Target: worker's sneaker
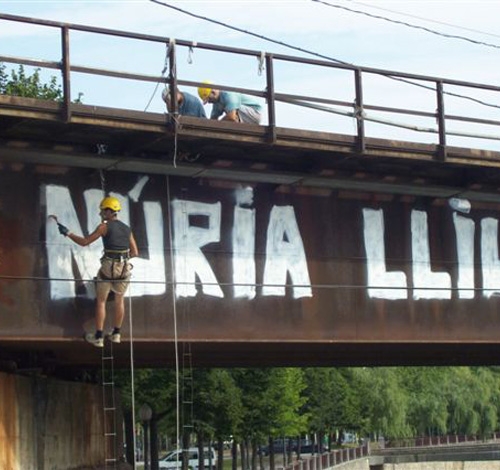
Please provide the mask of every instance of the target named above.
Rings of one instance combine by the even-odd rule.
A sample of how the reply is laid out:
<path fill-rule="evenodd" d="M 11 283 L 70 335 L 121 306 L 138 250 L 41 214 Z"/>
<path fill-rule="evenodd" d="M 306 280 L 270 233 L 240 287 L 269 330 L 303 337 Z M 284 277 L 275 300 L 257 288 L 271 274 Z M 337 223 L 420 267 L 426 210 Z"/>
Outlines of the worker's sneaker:
<path fill-rule="evenodd" d="M 96 347 L 101 348 L 104 346 L 104 340 L 102 337 L 98 338 L 95 337 L 95 334 L 91 333 L 87 333 L 84 337 L 86 341 Z"/>
<path fill-rule="evenodd" d="M 121 341 L 121 335 L 120 333 L 112 332 L 106 337 L 112 342 L 115 343 L 120 343 Z"/>

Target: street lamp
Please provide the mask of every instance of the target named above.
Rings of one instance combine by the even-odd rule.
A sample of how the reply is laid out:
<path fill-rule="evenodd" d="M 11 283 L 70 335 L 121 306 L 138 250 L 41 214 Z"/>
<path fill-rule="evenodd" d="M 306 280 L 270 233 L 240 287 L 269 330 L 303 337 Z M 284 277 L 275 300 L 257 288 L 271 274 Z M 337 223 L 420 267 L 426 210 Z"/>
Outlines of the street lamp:
<path fill-rule="evenodd" d="M 139 410 L 139 416 L 140 420 L 144 423 L 144 470 L 150 470 L 149 461 L 149 423 L 152 417 L 152 411 L 151 407 L 147 404 L 143 404 Z"/>

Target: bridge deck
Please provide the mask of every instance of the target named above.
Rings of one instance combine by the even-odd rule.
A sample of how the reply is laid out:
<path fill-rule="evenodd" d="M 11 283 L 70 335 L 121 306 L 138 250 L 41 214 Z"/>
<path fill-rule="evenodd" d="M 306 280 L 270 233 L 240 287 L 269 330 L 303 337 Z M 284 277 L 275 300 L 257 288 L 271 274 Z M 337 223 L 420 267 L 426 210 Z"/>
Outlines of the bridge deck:
<path fill-rule="evenodd" d="M 499 201 L 500 188 L 500 152 L 474 149 L 448 147 L 446 161 L 438 158 L 438 145 L 368 138 L 363 152 L 358 151 L 358 141 L 355 136 L 282 128 L 275 128 L 275 139 L 271 141 L 269 127 L 206 120 L 181 116 L 176 128 L 167 115 L 73 104 L 69 123 L 62 118 L 62 104 L 18 97 L 0 96 L 0 148 L 2 161 L 30 162 L 122 171 L 136 171 L 183 176 L 266 182 L 299 186 L 444 197 L 457 194 L 474 200 Z"/>

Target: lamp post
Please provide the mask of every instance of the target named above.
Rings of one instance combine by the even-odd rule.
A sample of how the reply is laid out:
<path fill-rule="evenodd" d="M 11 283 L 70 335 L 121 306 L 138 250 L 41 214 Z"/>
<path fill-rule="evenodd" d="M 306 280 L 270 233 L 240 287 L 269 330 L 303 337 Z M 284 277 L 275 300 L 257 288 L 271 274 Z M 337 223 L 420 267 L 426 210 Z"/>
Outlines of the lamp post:
<path fill-rule="evenodd" d="M 151 407 L 147 404 L 143 404 L 139 410 L 139 419 L 143 422 L 144 428 L 144 470 L 150 470 L 149 461 L 149 423 L 152 417 L 152 411 Z"/>

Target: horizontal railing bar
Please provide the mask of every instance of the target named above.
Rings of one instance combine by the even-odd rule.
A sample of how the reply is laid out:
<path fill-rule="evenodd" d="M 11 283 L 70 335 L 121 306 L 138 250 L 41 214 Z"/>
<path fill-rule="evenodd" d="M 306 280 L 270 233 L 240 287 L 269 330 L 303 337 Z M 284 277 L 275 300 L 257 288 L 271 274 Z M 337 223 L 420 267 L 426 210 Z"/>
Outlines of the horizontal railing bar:
<path fill-rule="evenodd" d="M 88 26 L 76 24 L 29 18 L 16 15 L 4 14 L 0 14 L 0 20 L 14 21 L 34 24 L 43 26 L 56 27 L 61 28 L 66 27 L 71 30 L 135 39 L 168 44 L 171 40 L 175 40 L 176 46 L 193 47 L 221 52 L 226 52 L 257 57 L 261 57 L 262 51 L 253 50 L 223 46 L 206 43 L 199 43 L 192 41 L 181 40 L 154 35 L 149 35 L 118 30 Z M 500 86 L 491 85 L 416 74 L 381 69 L 377 68 L 357 66 L 353 64 L 343 63 L 339 63 L 327 60 L 315 59 L 272 53 L 273 60 L 279 60 L 312 65 L 316 65 L 347 70 L 358 70 L 364 73 L 380 75 L 395 79 L 402 78 L 436 83 L 438 81 L 448 85 L 469 87 L 470 88 L 479 88 L 492 91 L 500 91 Z"/>
<path fill-rule="evenodd" d="M 40 67 L 52 69 L 61 69 L 61 63 L 54 61 L 48 61 L 44 60 L 27 58 L 23 58 L 11 56 L 0 55 L 0 62 L 12 63 Z"/>
<path fill-rule="evenodd" d="M 73 72 L 112 77 L 126 79 L 131 79 L 140 81 L 153 82 L 165 82 L 166 78 L 162 76 L 154 76 L 150 75 L 138 74 L 127 72 L 114 71 L 112 70 L 73 65 L 69 68 Z"/>

